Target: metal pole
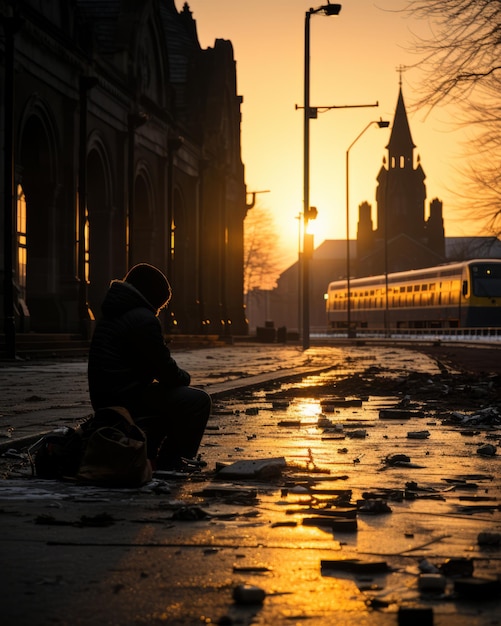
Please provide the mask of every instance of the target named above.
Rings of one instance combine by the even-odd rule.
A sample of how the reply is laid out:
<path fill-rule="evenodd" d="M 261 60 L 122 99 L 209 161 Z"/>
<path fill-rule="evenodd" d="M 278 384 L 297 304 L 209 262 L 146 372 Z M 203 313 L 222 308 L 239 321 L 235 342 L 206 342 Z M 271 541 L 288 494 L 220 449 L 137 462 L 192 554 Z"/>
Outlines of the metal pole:
<path fill-rule="evenodd" d="M 371 125 L 378 122 L 372 121 L 367 124 L 367 125 L 359 134 L 352 143 L 351 143 L 346 152 L 346 254 L 347 256 L 346 261 L 347 283 L 347 336 L 351 337 L 351 300 L 350 277 L 351 270 L 350 259 L 350 232 L 349 209 L 349 153 L 351 149 Z"/>
<path fill-rule="evenodd" d="M 350 337 L 351 323 L 351 302 L 350 279 L 350 238 L 349 205 L 349 153 L 350 149 L 353 144 L 352 143 L 346 152 L 346 268 L 347 278 L 346 276 L 347 284 L 347 336 Z"/>
<path fill-rule="evenodd" d="M 303 218 L 301 211 L 296 217 L 298 221 L 298 257 L 297 266 L 298 270 L 297 275 L 297 288 L 298 292 L 297 307 L 297 325 L 298 339 L 301 335 L 302 313 L 302 290 L 301 286 L 302 276 L 302 266 L 301 243 L 301 222 Z"/>
<path fill-rule="evenodd" d="M 310 100 L 310 21 L 311 11 L 307 11 L 305 15 L 304 58 L 304 131 L 303 154 L 303 241 L 302 268 L 303 308 L 302 331 L 302 344 L 304 351 L 310 347 L 309 328 L 309 260 L 306 253 L 306 243 L 309 209 L 309 140 Z"/>
<path fill-rule="evenodd" d="M 347 281 L 347 336 L 351 337 L 351 302 L 350 279 L 350 260 L 349 215 L 349 153 L 351 149 L 362 136 L 373 124 L 377 124 L 379 128 L 385 128 L 389 126 L 389 122 L 380 119 L 369 122 L 349 146 L 346 152 L 346 253 L 347 257 L 346 261 Z"/>
<path fill-rule="evenodd" d="M 388 263 L 388 197 L 389 177 L 391 169 L 391 163 L 389 163 L 388 174 L 386 184 L 385 195 L 384 218 L 384 262 L 385 284 L 385 301 L 384 324 L 384 333 L 385 337 L 389 337 L 389 298 L 388 289 L 389 285 L 388 274 L 389 270 Z"/>

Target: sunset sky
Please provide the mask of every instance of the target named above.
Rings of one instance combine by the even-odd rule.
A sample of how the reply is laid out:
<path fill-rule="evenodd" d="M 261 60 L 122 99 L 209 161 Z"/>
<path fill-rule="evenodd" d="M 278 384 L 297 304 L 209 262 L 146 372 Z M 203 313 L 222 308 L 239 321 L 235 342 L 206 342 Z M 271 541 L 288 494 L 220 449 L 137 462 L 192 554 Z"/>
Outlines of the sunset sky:
<path fill-rule="evenodd" d="M 392 122 L 398 95 L 400 65 L 408 68 L 402 75 L 402 88 L 414 143 L 426 176 L 427 195 L 425 217 L 428 217 L 429 203 L 435 196 L 443 201 L 446 236 L 481 234 L 467 228 L 455 210 L 457 199 L 454 194 L 466 131 L 453 130 L 451 122 L 456 117 L 452 108 L 440 108 L 430 112 L 412 110 L 419 93 L 420 71 L 411 67 L 419 60 L 411 51 L 412 33 L 429 35 L 432 25 L 405 17 L 400 11 L 406 0 L 344 0 L 339 16 L 312 15 L 310 25 L 311 53 L 310 106 L 342 106 L 380 103 L 378 107 L 337 109 L 322 113 L 310 123 L 310 204 L 319 208 L 314 230 L 316 248 L 325 239 L 344 239 L 346 234 L 346 150 L 367 124 L 380 118 Z M 316 8 L 328 2 L 313 3 L 308 0 L 189 0 L 202 48 L 213 47 L 215 39 L 228 39 L 233 44 L 237 70 L 237 90 L 242 97 L 242 152 L 248 191 L 271 190 L 258 197 L 260 205 L 272 213 L 283 252 L 283 270 L 296 260 L 298 249 L 298 215 L 303 209 L 303 111 L 294 108 L 303 105 L 305 12 L 311 7 Z M 374 123 L 349 151 L 350 211 L 350 236 L 355 239 L 358 216 L 358 205 L 365 200 L 372 204 L 374 222 L 376 227 L 375 195 L 376 181 L 392 128 L 379 129 Z M 179 11 L 185 2 L 176 0 Z"/>

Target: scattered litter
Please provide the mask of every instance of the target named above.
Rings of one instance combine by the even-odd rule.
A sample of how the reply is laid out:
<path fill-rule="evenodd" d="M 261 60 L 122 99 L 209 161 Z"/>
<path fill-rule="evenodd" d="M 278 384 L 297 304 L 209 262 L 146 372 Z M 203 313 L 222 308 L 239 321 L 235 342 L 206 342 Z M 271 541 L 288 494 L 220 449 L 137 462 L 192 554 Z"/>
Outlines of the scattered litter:
<path fill-rule="evenodd" d="M 411 460 L 409 456 L 408 456 L 404 454 L 399 453 L 395 454 L 389 455 L 385 457 L 385 463 L 389 465 L 398 465 L 402 463 L 408 464 Z"/>
<path fill-rule="evenodd" d="M 415 468 L 420 469 L 425 466 L 413 463 L 408 455 L 400 453 L 395 454 L 387 455 L 383 461 L 386 466 L 394 467 L 398 467 Z"/>
<path fill-rule="evenodd" d="M 301 495 L 310 493 L 310 489 L 302 485 L 297 485 L 288 490 L 291 494 L 299 494 Z"/>
<path fill-rule="evenodd" d="M 248 605 L 262 604 L 266 596 L 265 591 L 259 587 L 253 585 L 241 584 L 234 588 L 233 593 L 233 599 L 237 604 Z"/>
<path fill-rule="evenodd" d="M 423 559 L 419 562 L 418 567 L 421 572 L 430 574 L 432 573 L 436 574 L 439 573 L 439 570 L 434 564 L 430 563 L 427 559 Z"/>
<path fill-rule="evenodd" d="M 287 427 L 300 428 L 301 426 L 301 420 L 282 420 L 278 422 L 278 426 L 283 427 Z"/>
<path fill-rule="evenodd" d="M 272 569 L 266 566 L 259 566 L 255 565 L 257 566 L 233 566 L 233 572 L 237 572 L 239 573 L 246 572 L 244 573 L 252 572 L 263 573 L 267 572 L 272 571 Z"/>
<path fill-rule="evenodd" d="M 15 459 L 19 460 L 23 460 L 27 458 L 28 457 L 24 454 L 15 449 L 7 449 L 1 456 L 5 458 Z"/>
<path fill-rule="evenodd" d="M 323 410 L 327 412 L 332 412 L 335 407 L 362 407 L 362 400 L 359 398 L 348 398 L 350 399 L 342 398 L 331 398 L 322 400 L 320 404 Z"/>
<path fill-rule="evenodd" d="M 497 450 L 495 446 L 491 444 L 486 444 L 477 449 L 477 454 L 484 456 L 493 456 L 495 455 Z"/>
<path fill-rule="evenodd" d="M 478 534 L 477 540 L 477 544 L 482 545 L 497 546 L 501 545 L 501 532 L 495 532 L 483 531 Z"/>
<path fill-rule="evenodd" d="M 424 607 L 399 607 L 398 612 L 398 626 L 434 626 L 434 616 L 432 608 Z"/>
<path fill-rule="evenodd" d="M 271 528 L 288 527 L 297 527 L 298 523 L 295 521 L 279 521 L 271 524 Z"/>
<path fill-rule="evenodd" d="M 357 519 L 338 518 L 323 516 L 317 516 L 315 517 L 309 517 L 303 518 L 302 523 L 305 526 L 327 527 L 333 531 L 340 532 L 356 532 L 358 528 Z"/>
<path fill-rule="evenodd" d="M 285 409 L 289 407 L 290 402 L 285 400 L 276 400 L 272 401 L 272 408 L 275 409 Z"/>
<path fill-rule="evenodd" d="M 382 499 L 378 498 L 376 499 L 371 499 L 361 500 L 357 502 L 357 507 L 358 511 L 362 513 L 374 514 L 380 514 L 391 513 L 392 511 L 391 507 Z"/>
<path fill-rule="evenodd" d="M 257 490 L 254 488 L 248 488 L 240 487 L 229 484 L 227 485 L 209 485 L 203 488 L 202 490 L 194 492 L 194 496 L 209 497 L 220 497 L 224 499 L 231 499 L 237 497 L 245 497 L 251 499 L 257 499 Z"/>
<path fill-rule="evenodd" d="M 184 506 L 174 511 L 171 519 L 178 521 L 195 521 L 207 519 L 211 518 L 210 514 L 204 510 L 200 507 L 196 506 Z"/>
<path fill-rule="evenodd" d="M 339 517 L 352 519 L 356 518 L 357 513 L 357 509 L 356 504 L 352 506 L 344 507 L 337 507 L 333 509 L 329 508 L 312 508 L 307 511 L 312 513 L 321 515 L 329 517 L 334 517 L 339 518 Z"/>
<path fill-rule="evenodd" d="M 407 438 L 416 439 L 426 439 L 430 437 L 430 432 L 427 430 L 422 430 L 420 431 L 411 431 L 407 433 Z"/>
<path fill-rule="evenodd" d="M 403 419 L 409 419 L 412 417 L 417 417 L 421 418 L 424 417 L 424 412 L 416 410 L 398 409 L 381 409 L 379 412 L 379 419 L 392 419 L 396 420 Z"/>
<path fill-rule="evenodd" d="M 317 422 L 317 426 L 320 428 L 330 428 L 334 427 L 334 423 L 323 415 L 322 415 L 318 418 Z"/>
<path fill-rule="evenodd" d="M 391 570 L 386 561 L 362 561 L 358 559 L 342 559 L 338 560 L 321 560 L 321 570 L 334 570 L 352 573 L 360 575 L 387 573 Z"/>
<path fill-rule="evenodd" d="M 439 569 L 442 574 L 449 577 L 472 577 L 474 569 L 474 564 L 471 559 L 463 558 L 450 558 L 440 565 Z"/>
<path fill-rule="evenodd" d="M 418 583 L 418 588 L 422 591 L 444 592 L 446 585 L 446 577 L 438 573 L 424 573 L 419 576 Z"/>
<path fill-rule="evenodd" d="M 358 430 L 349 431 L 347 434 L 348 438 L 353 439 L 357 438 L 358 439 L 362 439 L 367 437 L 367 431 L 364 429 L 356 429 Z"/>
<path fill-rule="evenodd" d="M 460 578 L 454 582 L 454 592 L 460 596 L 469 599 L 467 600 L 481 601 L 489 599 L 499 599 L 501 592 L 501 581 L 496 579 L 486 578 L 469 577 L 465 578 Z"/>
<path fill-rule="evenodd" d="M 244 460 L 238 461 L 222 468 L 217 472 L 216 477 L 224 479 L 231 478 L 239 479 L 252 478 L 272 478 L 280 476 L 283 470 L 287 465 L 284 457 L 277 457 L 268 459 Z"/>

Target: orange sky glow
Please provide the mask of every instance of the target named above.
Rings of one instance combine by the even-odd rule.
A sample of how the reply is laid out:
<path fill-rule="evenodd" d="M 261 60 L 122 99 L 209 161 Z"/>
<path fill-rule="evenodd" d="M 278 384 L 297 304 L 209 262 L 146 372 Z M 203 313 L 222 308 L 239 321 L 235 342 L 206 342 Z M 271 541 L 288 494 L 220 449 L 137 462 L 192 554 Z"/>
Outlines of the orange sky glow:
<path fill-rule="evenodd" d="M 399 86 L 399 66 L 409 67 L 402 75 L 402 88 L 414 144 L 426 176 L 427 197 L 424 215 L 427 219 L 430 201 L 436 197 L 443 201 L 446 236 L 481 235 L 477 227 L 469 228 L 455 210 L 458 173 L 466 130 L 453 130 L 454 111 L 450 106 L 431 111 L 413 111 L 413 103 L 419 97 L 420 71 L 410 67 L 419 60 L 411 51 L 412 32 L 430 34 L 432 25 L 407 18 L 400 11 L 406 0 L 345 0 L 338 16 L 313 15 L 310 22 L 311 60 L 310 106 L 342 106 L 380 103 L 378 107 L 336 109 L 321 113 L 310 124 L 310 204 L 319 210 L 314 227 L 316 248 L 326 239 L 344 239 L 346 235 L 346 150 L 370 121 L 380 119 L 393 121 Z M 303 111 L 294 107 L 303 105 L 305 11 L 327 3 L 301 0 L 189 0 L 202 48 L 212 47 L 216 38 L 232 41 L 236 61 L 238 94 L 242 96 L 242 153 L 248 191 L 271 190 L 257 197 L 259 205 L 272 213 L 283 253 L 283 271 L 298 258 L 298 216 L 303 210 Z M 379 129 L 374 123 L 349 150 L 350 237 L 355 239 L 359 204 L 365 200 L 373 206 L 373 219 L 376 226 L 375 188 L 378 175 L 392 128 Z M 185 2 L 177 0 L 176 5 L 179 11 Z"/>

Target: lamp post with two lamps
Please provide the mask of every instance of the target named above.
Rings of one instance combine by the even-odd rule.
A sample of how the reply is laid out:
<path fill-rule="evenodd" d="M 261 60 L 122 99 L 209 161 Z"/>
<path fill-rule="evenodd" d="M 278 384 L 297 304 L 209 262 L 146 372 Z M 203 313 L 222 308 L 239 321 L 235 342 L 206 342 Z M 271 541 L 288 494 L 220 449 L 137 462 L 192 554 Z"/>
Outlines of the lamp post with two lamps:
<path fill-rule="evenodd" d="M 303 301 L 302 334 L 303 349 L 309 349 L 309 261 L 309 241 L 307 230 L 309 220 L 315 218 L 309 203 L 309 146 L 310 142 L 309 135 L 309 121 L 317 117 L 317 108 L 310 108 L 310 21 L 311 15 L 322 14 L 327 16 L 338 15 L 341 9 L 341 4 L 328 4 L 315 8 L 311 8 L 305 13 L 304 86 L 304 139 L 303 146 L 304 150 L 303 171 L 303 247 L 302 270 L 302 297 Z"/>
<path fill-rule="evenodd" d="M 380 128 L 385 128 L 389 127 L 390 122 L 381 119 L 369 122 L 350 145 L 346 152 L 346 263 L 347 285 L 347 336 L 350 337 L 354 336 L 354 331 L 351 326 L 351 302 L 350 279 L 351 268 L 350 265 L 350 232 L 349 209 L 349 154 L 351 149 L 354 145 L 371 126 L 375 124 Z"/>

